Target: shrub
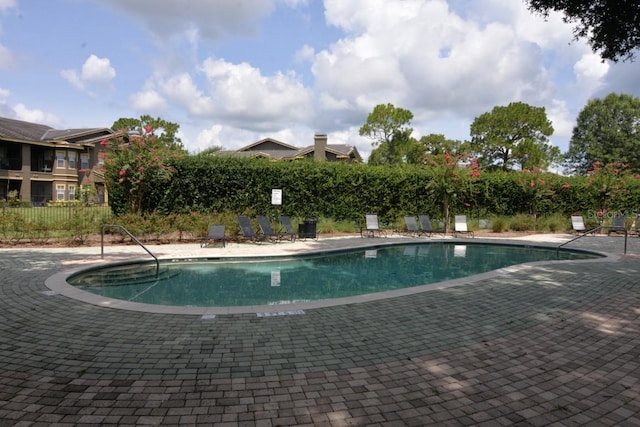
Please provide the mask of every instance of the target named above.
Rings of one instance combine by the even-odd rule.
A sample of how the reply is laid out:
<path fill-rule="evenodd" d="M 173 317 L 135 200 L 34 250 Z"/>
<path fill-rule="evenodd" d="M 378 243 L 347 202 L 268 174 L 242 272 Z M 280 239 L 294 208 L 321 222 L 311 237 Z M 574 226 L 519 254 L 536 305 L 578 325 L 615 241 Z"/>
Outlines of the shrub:
<path fill-rule="evenodd" d="M 499 216 L 501 217 L 496 217 L 491 219 L 491 227 L 492 231 L 496 233 L 500 233 L 507 230 L 508 228 L 509 221 L 505 217 Z"/>
<path fill-rule="evenodd" d="M 527 231 L 535 229 L 535 223 L 530 215 L 524 214 L 518 214 L 511 218 L 510 225 L 509 223 L 509 228 L 514 231 Z"/>

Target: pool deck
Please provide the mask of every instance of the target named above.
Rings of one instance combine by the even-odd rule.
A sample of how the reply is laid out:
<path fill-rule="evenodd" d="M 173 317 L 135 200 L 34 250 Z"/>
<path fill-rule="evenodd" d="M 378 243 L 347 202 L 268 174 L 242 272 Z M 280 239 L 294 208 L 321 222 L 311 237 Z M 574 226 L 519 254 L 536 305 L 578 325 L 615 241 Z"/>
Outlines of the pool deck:
<path fill-rule="evenodd" d="M 640 426 L 640 238 L 629 236 L 627 255 L 622 255 L 624 236 L 589 236 L 571 243 L 568 248 L 596 250 L 613 256 L 593 261 L 563 261 L 502 270 L 423 292 L 333 306 L 278 308 L 253 312 L 207 312 L 189 313 L 137 311 L 70 298 L 51 280 L 77 268 L 148 257 L 139 246 L 107 246 L 102 260 L 99 247 L 59 248 L 0 248 L 0 426 L 104 425 L 329 426 L 511 426 Z M 397 237 L 373 239 L 339 238 L 256 245 L 231 243 L 225 248 L 201 248 L 196 244 L 148 246 L 161 258 L 268 256 L 419 240 Z M 555 246 L 572 238 L 568 235 L 540 235 L 502 241 Z M 497 240 L 456 238 L 456 244 Z"/>

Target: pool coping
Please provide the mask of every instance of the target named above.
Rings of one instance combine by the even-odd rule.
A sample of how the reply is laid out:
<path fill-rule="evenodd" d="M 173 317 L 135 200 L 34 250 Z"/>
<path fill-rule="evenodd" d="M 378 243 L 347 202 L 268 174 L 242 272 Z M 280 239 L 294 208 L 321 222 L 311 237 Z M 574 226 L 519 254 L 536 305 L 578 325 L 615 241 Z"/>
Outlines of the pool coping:
<path fill-rule="evenodd" d="M 44 281 L 50 295 L 61 295 L 82 302 L 106 308 L 161 314 L 186 315 L 195 315 L 210 319 L 217 315 L 250 314 L 261 316 L 284 315 L 299 315 L 308 310 L 364 303 L 408 296 L 420 293 L 471 284 L 476 282 L 546 265 L 551 262 L 555 265 L 566 263 L 605 262 L 616 262 L 620 257 L 616 255 L 592 250 L 572 249 L 569 251 L 595 254 L 602 257 L 597 259 L 540 261 L 518 264 L 466 277 L 417 286 L 354 296 L 278 305 L 253 305 L 226 307 L 186 306 L 176 306 L 149 304 L 113 299 L 88 292 L 69 284 L 66 280 L 74 274 L 97 267 L 92 265 L 57 272 Z M 246 261 L 250 259 L 293 258 L 303 255 L 318 255 L 356 249 L 373 249 L 381 247 L 412 244 L 410 241 L 387 242 L 377 241 L 367 245 L 362 245 L 306 250 L 302 249 L 294 255 L 270 254 L 255 256 L 216 256 L 215 260 L 231 260 Z M 550 249 L 557 249 L 557 245 L 518 240 L 510 241 L 495 239 L 477 239 L 452 242 L 446 239 L 430 239 L 430 240 L 413 244 L 430 243 L 471 244 L 488 244 L 512 246 L 520 246 Z M 160 262 L 193 262 L 210 260 L 214 257 L 204 255 L 203 256 L 159 257 Z M 111 264 L 130 264 L 141 260 L 134 259 Z"/>

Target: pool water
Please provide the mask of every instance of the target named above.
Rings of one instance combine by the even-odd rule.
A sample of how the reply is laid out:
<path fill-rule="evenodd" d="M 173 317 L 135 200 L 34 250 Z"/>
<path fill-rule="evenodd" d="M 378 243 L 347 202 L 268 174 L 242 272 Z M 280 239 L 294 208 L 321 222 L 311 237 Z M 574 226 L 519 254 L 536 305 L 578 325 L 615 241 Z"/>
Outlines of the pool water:
<path fill-rule="evenodd" d="M 287 304 L 362 295 L 440 282 L 474 275 L 513 265 L 529 262 L 597 258 L 597 254 L 575 251 L 557 251 L 552 248 L 530 247 L 494 244 L 427 243 L 370 248 L 294 257 L 225 261 L 174 262 L 161 265 L 159 278 L 155 276 L 155 265 L 146 263 L 89 270 L 67 278 L 69 283 L 89 292 L 110 298 L 142 303 L 181 306 L 226 307 L 234 306 Z"/>

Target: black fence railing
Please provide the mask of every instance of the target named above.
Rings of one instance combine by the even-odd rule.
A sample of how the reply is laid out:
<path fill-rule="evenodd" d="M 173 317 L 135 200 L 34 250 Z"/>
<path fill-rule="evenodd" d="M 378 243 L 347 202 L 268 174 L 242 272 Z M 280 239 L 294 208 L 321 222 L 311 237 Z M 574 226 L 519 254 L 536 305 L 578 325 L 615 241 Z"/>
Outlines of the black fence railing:
<path fill-rule="evenodd" d="M 10 217 L 16 219 L 20 218 L 28 223 L 41 223 L 53 225 L 71 220 L 79 220 L 85 217 L 93 221 L 98 217 L 108 219 L 112 217 L 112 212 L 110 206 L 87 206 L 77 205 L 59 206 L 37 207 L 11 206 L 9 203 L 0 203 L 0 216 L 5 220 Z"/>

